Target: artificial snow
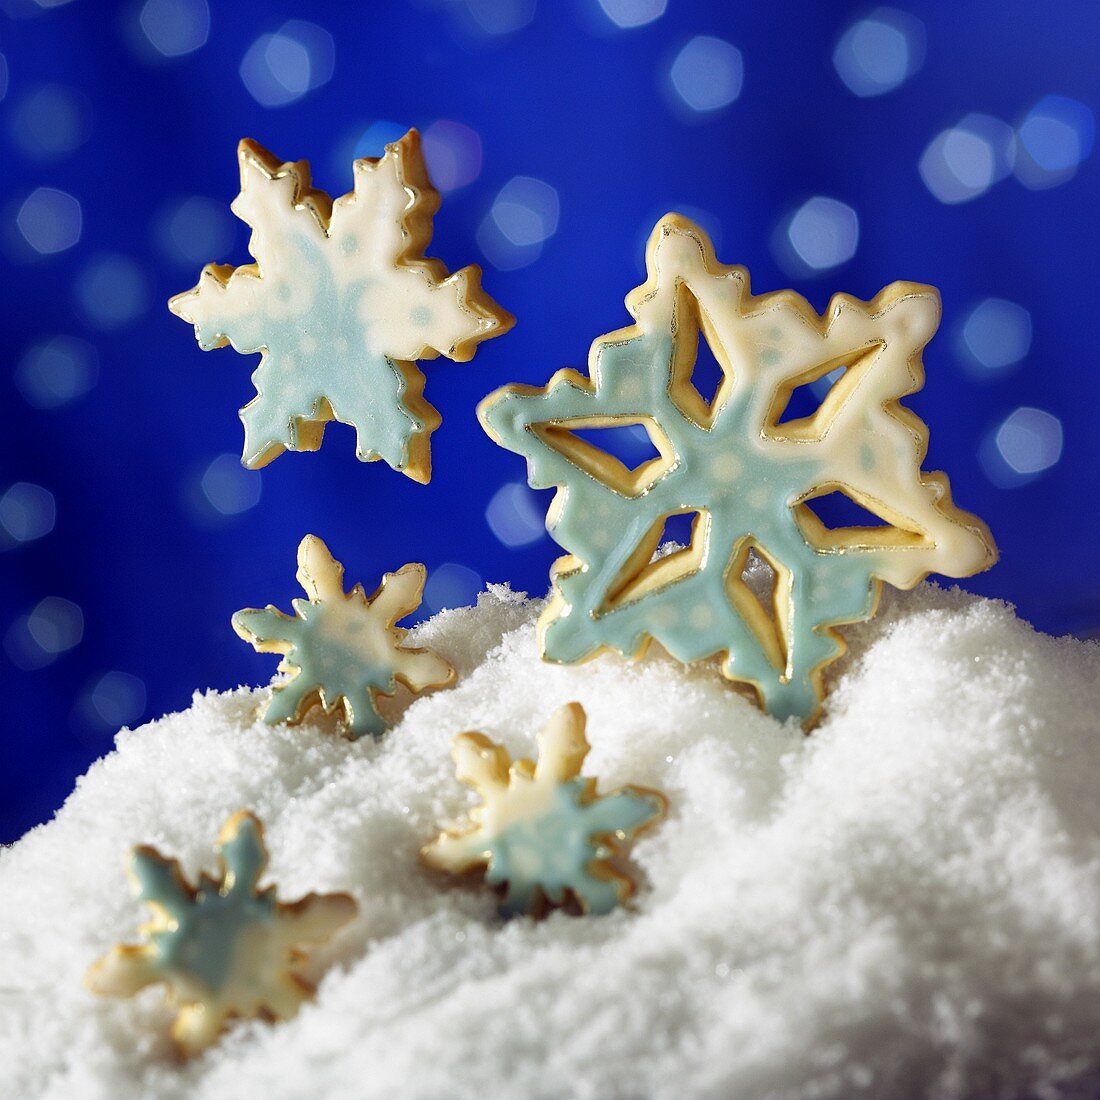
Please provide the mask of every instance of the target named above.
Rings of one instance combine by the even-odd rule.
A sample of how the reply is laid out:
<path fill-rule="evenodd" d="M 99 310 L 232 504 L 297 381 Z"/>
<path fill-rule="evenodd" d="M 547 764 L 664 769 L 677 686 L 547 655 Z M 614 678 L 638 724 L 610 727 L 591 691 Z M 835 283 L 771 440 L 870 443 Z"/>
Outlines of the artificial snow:
<path fill-rule="evenodd" d="M 494 587 L 473 608 L 441 613 L 412 635 L 456 664 L 458 685 L 411 703 L 382 743 L 344 741 L 330 719 L 271 729 L 258 720 L 268 689 L 196 696 L 191 709 L 118 736 L 117 750 L 92 768 L 53 822 L 34 831 L 0 857 L 0 1096 L 16 1098 L 355 1098 L 359 1100 L 688 1100 L 692 1098 L 1017 1097 L 1095 1096 L 1100 1075 L 1100 646 L 1038 635 L 1004 605 L 927 585 L 887 597 L 876 621 L 846 630 L 852 653 L 836 667 L 824 720 L 808 739 L 757 711 L 709 663 L 687 671 L 659 653 L 634 664 L 609 656 L 569 669 L 539 662 L 532 625 L 539 605 Z M 82 987 L 84 969 L 116 941 L 133 941 L 146 914 L 131 897 L 124 870 L 127 848 L 141 841 L 180 858 L 188 875 L 212 868 L 212 845 L 223 820 L 238 808 L 252 808 L 267 823 L 271 880 L 286 900 L 310 891 L 349 891 L 359 900 L 360 918 L 312 960 L 319 995 L 288 1023 L 239 1022 L 201 1059 L 175 1062 L 167 1037 L 170 1013 L 157 986 L 130 1000 L 100 1000 Z M 585 768 L 607 788 L 629 782 L 664 789 L 672 802 L 668 820 L 634 844 L 631 863 L 641 886 L 631 909 L 603 918 L 499 921 L 487 889 L 434 876 L 417 864 L 417 849 L 475 800 L 455 778 L 447 746 L 457 732 L 476 728 L 523 756 L 552 709 L 573 699 L 587 708 L 592 751 Z"/>

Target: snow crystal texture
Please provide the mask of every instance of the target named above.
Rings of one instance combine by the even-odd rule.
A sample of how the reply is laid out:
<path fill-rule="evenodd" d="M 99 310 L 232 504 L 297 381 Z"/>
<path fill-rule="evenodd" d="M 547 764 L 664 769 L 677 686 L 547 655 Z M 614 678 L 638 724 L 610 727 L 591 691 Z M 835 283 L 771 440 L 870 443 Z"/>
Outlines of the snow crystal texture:
<path fill-rule="evenodd" d="M 834 678 L 824 720 L 809 739 L 756 711 L 708 664 L 686 671 L 660 654 L 633 665 L 608 656 L 574 669 L 540 663 L 532 634 L 538 605 L 495 587 L 474 608 L 442 613 L 412 635 L 456 664 L 458 685 L 409 705 L 384 742 L 346 742 L 323 717 L 291 730 L 258 721 L 268 690 L 196 695 L 192 709 L 119 735 L 116 751 L 93 767 L 52 823 L 34 831 L 0 857 L 0 1097 L 37 1098 L 325 1098 L 329 1100 L 691 1100 L 697 1098 L 1095 1097 L 1100 1076 L 1100 646 L 1038 635 L 1002 604 L 928 586 L 886 599 L 878 620 L 846 631 L 852 650 Z M 312 890 L 352 892 L 361 917 L 313 959 L 319 996 L 288 1023 L 238 1022 L 208 1054 L 183 1066 L 172 1059 L 161 989 L 124 1001 L 98 1000 L 80 984 L 85 967 L 117 940 L 132 941 L 143 914 L 128 892 L 125 851 L 139 841 L 180 857 L 188 875 L 210 867 L 217 828 L 237 808 L 253 808 L 269 826 L 270 876 L 286 899 Z M 523 756 L 552 709 L 573 699 L 587 708 L 592 752 L 586 767 L 608 787 L 628 782 L 662 788 L 672 801 L 669 820 L 634 845 L 632 861 L 641 886 L 632 909 L 604 918 L 500 922 L 485 888 L 438 878 L 417 865 L 417 849 L 475 799 L 455 778 L 447 746 L 455 733 L 476 728 Z"/>

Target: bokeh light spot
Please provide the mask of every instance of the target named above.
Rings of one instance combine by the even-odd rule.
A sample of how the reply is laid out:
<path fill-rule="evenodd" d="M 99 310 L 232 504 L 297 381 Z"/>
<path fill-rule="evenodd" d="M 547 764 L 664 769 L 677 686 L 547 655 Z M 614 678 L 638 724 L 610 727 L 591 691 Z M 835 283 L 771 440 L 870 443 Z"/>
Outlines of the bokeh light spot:
<path fill-rule="evenodd" d="M 82 611 L 78 605 L 62 597 L 50 596 L 40 601 L 29 615 L 27 621 L 27 630 L 30 636 L 44 653 L 56 655 L 73 648 L 82 641 L 84 625 Z"/>
<path fill-rule="evenodd" d="M 1016 156 L 1017 141 L 1015 132 L 1009 124 L 993 116 L 982 113 L 970 113 L 963 117 L 955 129 L 973 135 L 986 142 L 992 160 L 991 183 L 996 183 L 1006 178 L 1012 172 Z"/>
<path fill-rule="evenodd" d="M 802 274 L 829 270 L 850 260 L 858 249 L 859 235 L 859 219 L 854 209 L 839 200 L 823 196 L 814 196 L 801 205 L 790 217 L 778 239 L 777 258 L 790 274 Z"/>
<path fill-rule="evenodd" d="M 84 697 L 86 711 L 93 722 L 112 732 L 124 726 L 132 725 L 141 718 L 145 710 L 147 700 L 146 687 L 142 680 L 127 672 L 112 670 L 99 677 L 88 689 Z"/>
<path fill-rule="evenodd" d="M 89 139 L 91 132 L 91 111 L 86 97 L 78 91 L 57 84 L 48 84 L 37 88 L 14 106 L 11 124 L 12 136 L 23 152 L 35 160 L 51 160 L 67 156 Z"/>
<path fill-rule="evenodd" d="M 744 73 L 741 51 L 726 40 L 710 36 L 701 35 L 693 38 L 683 46 L 672 62 L 669 77 L 672 87 L 683 104 L 692 112 L 709 113 L 722 109 L 735 101 L 741 93 Z"/>
<path fill-rule="evenodd" d="M 282 25 L 276 33 L 262 35 L 252 43 L 241 62 L 240 75 L 245 87 L 257 102 L 266 107 L 276 107 L 292 103 L 328 81 L 334 72 L 335 46 L 332 34 L 315 24 L 302 20 L 290 20 Z"/>
<path fill-rule="evenodd" d="M 153 48 L 165 57 L 176 57 L 188 54 L 202 47 L 208 39 L 210 26 L 210 14 L 207 0 L 146 0 L 139 15 L 139 23 L 144 34 Z"/>
<path fill-rule="evenodd" d="M 225 516 L 237 515 L 252 508 L 259 503 L 262 491 L 262 474 L 258 471 L 250 471 L 243 468 L 238 455 L 227 453 L 218 456 L 207 466 L 200 479 L 200 487 L 204 498 L 216 513 Z"/>
<path fill-rule="evenodd" d="M 623 29 L 630 29 L 646 25 L 653 22 L 665 14 L 669 0 L 598 0 L 599 6 L 612 24 Z"/>
<path fill-rule="evenodd" d="M 518 247 L 540 244 L 557 231 L 559 216 L 559 201 L 557 191 L 548 183 L 531 177 L 517 176 L 510 180 L 497 195 L 492 208 L 493 219 L 504 236 L 512 244 Z"/>
<path fill-rule="evenodd" d="M 1031 314 L 1023 307 L 1005 299 L 991 297 L 982 301 L 971 310 L 962 327 L 963 345 L 974 364 L 986 371 L 996 371 L 1017 363 L 1027 355 L 1030 349 L 1032 334 Z"/>
<path fill-rule="evenodd" d="M 927 188 L 941 203 L 952 204 L 966 202 L 983 194 L 994 184 L 1009 174 L 1016 159 L 1016 139 L 1010 127 L 994 117 L 981 114 L 969 114 L 957 125 L 938 134 L 926 148 L 918 164 L 919 173 Z"/>
<path fill-rule="evenodd" d="M 1022 407 L 1013 412 L 1004 422 L 996 433 L 997 446 L 1006 463 L 1017 473 L 1028 475 L 1035 474 L 1047 469 L 1057 463 L 1062 455 L 1063 433 L 1060 419 L 1047 412 L 1036 408 Z"/>
<path fill-rule="evenodd" d="M 482 163 L 482 146 L 480 137 L 477 132 L 462 123 L 440 118 L 427 127 L 422 136 L 423 152 L 433 184 L 443 193 L 449 193 L 474 182 L 480 174 Z"/>
<path fill-rule="evenodd" d="M 41 255 L 51 255 L 71 249 L 79 241 L 82 230 L 82 210 L 79 201 L 67 192 L 52 187 L 38 187 L 26 198 L 20 207 L 16 217 L 16 224 L 22 236 L 31 249 Z"/>
<path fill-rule="evenodd" d="M 533 19 L 537 10 L 537 0 L 465 0 L 467 10 L 472 21 L 479 30 L 488 35 L 499 36 L 511 34 L 527 26 Z"/>
<path fill-rule="evenodd" d="M 534 493 L 522 481 L 503 484 L 490 499 L 485 515 L 487 523 L 495 536 L 505 546 L 513 550 L 539 541 L 546 535 L 544 517 Z"/>
<path fill-rule="evenodd" d="M 155 231 L 159 246 L 169 258 L 188 266 L 219 261 L 226 256 L 233 243 L 235 232 L 234 225 L 225 205 L 205 196 L 193 195 L 176 202 L 164 210 L 157 219 Z"/>
<path fill-rule="evenodd" d="M 496 197 L 490 210 L 482 222 L 477 235 L 479 245 L 491 263 L 500 270 L 514 270 L 532 263 L 541 253 L 543 243 L 557 231 L 560 213 L 558 194 L 555 188 L 546 182 L 531 177 L 517 176 L 507 182 Z"/>
<path fill-rule="evenodd" d="M 1015 409 L 986 440 L 979 452 L 979 458 L 986 474 L 995 485 L 1002 488 L 1012 488 L 1026 483 L 1036 476 L 1057 464 L 1061 457 L 1063 446 L 1063 429 L 1061 421 L 1049 412 L 1037 408 L 1025 406 Z"/>
<path fill-rule="evenodd" d="M 432 612 L 474 604 L 484 585 L 482 578 L 473 570 L 463 565 L 451 562 L 444 562 L 429 572 L 424 592 L 424 602 Z"/>
<path fill-rule="evenodd" d="M 78 303 L 90 323 L 103 330 L 117 329 L 131 323 L 147 310 L 150 303 L 150 291 L 144 271 L 132 258 L 119 254 L 103 254 L 89 261 L 78 274 L 75 285 L 75 294 Z"/>
<path fill-rule="evenodd" d="M 28 404 L 37 409 L 46 410 L 60 407 L 80 397 L 94 386 L 98 376 L 98 357 L 94 347 L 85 341 L 72 337 L 60 335 L 34 345 L 25 352 L 16 367 L 14 374 L 15 384 Z"/>
<path fill-rule="evenodd" d="M 34 671 L 51 664 L 58 656 L 76 647 L 83 639 L 84 623 L 82 611 L 78 605 L 67 599 L 51 596 L 40 601 L 31 612 L 12 623 L 4 637 L 4 648 L 11 662 L 22 671 Z"/>
<path fill-rule="evenodd" d="M 11 485 L 0 498 L 0 531 L 4 537 L 0 539 L 0 547 L 5 542 L 24 544 L 41 538 L 53 531 L 56 521 L 56 503 L 53 494 L 42 486 L 30 482 L 20 481 Z"/>
<path fill-rule="evenodd" d="M 842 81 L 856 96 L 865 97 L 881 95 L 897 88 L 920 69 L 924 59 L 925 45 L 925 28 L 921 21 L 909 14 L 890 7 L 880 7 L 848 28 L 834 49 L 833 64 Z"/>
<path fill-rule="evenodd" d="M 1016 165 L 1016 177 L 1026 186 L 1033 189 L 1053 187 L 1072 178 L 1078 166 L 1092 152 L 1095 127 L 1093 113 L 1085 104 L 1068 97 L 1053 95 L 1043 98 L 1029 111 L 1017 130 L 1020 150 Z"/>

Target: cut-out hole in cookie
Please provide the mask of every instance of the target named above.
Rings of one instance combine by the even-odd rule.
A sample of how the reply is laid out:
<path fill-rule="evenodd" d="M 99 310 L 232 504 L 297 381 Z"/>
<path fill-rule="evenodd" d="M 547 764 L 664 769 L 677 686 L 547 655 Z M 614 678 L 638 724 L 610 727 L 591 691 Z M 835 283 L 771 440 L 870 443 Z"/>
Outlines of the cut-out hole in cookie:
<path fill-rule="evenodd" d="M 765 426 L 766 433 L 773 438 L 792 440 L 819 438 L 824 435 L 830 422 L 847 400 L 867 369 L 882 349 L 881 342 L 876 342 L 861 350 L 815 364 L 781 383 L 774 395 Z"/>
<path fill-rule="evenodd" d="M 639 599 L 697 572 L 705 559 L 710 529 L 710 513 L 700 510 L 689 510 L 660 517 L 650 528 L 639 542 L 608 590 L 603 610 L 610 610 Z M 657 549 L 672 541 L 683 547 L 655 559 Z M 690 523 L 690 533 L 683 530 Z"/>
<path fill-rule="evenodd" d="M 640 423 L 595 428 L 573 428 L 571 434 L 589 444 L 595 449 L 605 452 L 618 460 L 632 472 L 645 463 L 660 458 L 660 454 L 644 425 Z"/>
<path fill-rule="evenodd" d="M 665 516 L 663 529 L 656 553 L 663 547 L 674 545 L 679 548 L 684 548 L 690 545 L 693 535 L 693 529 L 699 513 L 695 512 L 684 512 Z"/>
<path fill-rule="evenodd" d="M 808 421 L 818 412 L 830 387 L 824 380 L 831 376 L 836 380 L 843 375 L 845 368 L 841 367 L 818 379 L 798 385 L 790 392 L 782 411 L 775 421 L 776 427 L 783 427 L 793 423 Z"/>
<path fill-rule="evenodd" d="M 690 377 L 690 384 L 709 408 L 713 408 L 720 389 L 726 382 L 727 374 L 716 357 L 708 340 L 704 337 L 697 339 L 695 358 Z"/>
<path fill-rule="evenodd" d="M 850 549 L 900 548 L 931 545 L 931 540 L 905 517 L 868 497 L 852 493 L 841 486 L 827 486 L 814 495 L 803 499 L 794 508 L 796 519 L 811 545 L 823 550 Z"/>
<path fill-rule="evenodd" d="M 767 658 L 784 682 L 790 675 L 789 634 L 791 573 L 750 536 L 741 540 L 734 549 L 727 576 L 726 586 L 731 603 L 747 626 L 751 629 Z"/>
<path fill-rule="evenodd" d="M 773 591 L 776 579 L 776 573 L 768 558 L 757 552 L 755 546 L 751 546 L 742 573 L 742 579 L 757 591 L 758 595 Z"/>
<path fill-rule="evenodd" d="M 733 371 L 708 317 L 686 284 L 681 283 L 677 290 L 674 324 L 677 335 L 669 394 L 684 414 L 704 427 L 711 427 L 718 412 L 732 393 Z"/>
<path fill-rule="evenodd" d="M 625 496 L 637 496 L 644 492 L 671 468 L 676 460 L 671 444 L 659 426 L 651 418 L 641 417 L 625 421 L 620 418 L 598 418 L 553 422 L 531 426 L 531 430 L 580 469 Z"/>

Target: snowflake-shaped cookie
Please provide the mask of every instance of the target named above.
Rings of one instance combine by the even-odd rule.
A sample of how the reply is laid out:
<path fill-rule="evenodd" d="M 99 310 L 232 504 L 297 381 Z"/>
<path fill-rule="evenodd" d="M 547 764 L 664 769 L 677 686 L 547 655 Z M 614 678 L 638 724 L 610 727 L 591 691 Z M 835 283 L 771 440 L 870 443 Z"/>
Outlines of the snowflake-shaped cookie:
<path fill-rule="evenodd" d="M 962 578 L 992 566 L 997 552 L 985 524 L 953 505 L 945 474 L 921 472 L 928 428 L 898 401 L 924 384 L 921 351 L 939 324 L 939 297 L 933 287 L 904 282 L 890 284 L 868 303 L 837 294 L 821 317 L 793 291 L 753 296 L 745 268 L 719 265 L 704 231 L 675 213 L 657 224 L 647 250 L 648 280 L 626 298 L 636 323 L 593 342 L 589 376 L 562 370 L 545 387 L 507 386 L 486 398 L 478 409 L 482 423 L 497 443 L 527 457 L 531 485 L 558 488 L 546 525 L 568 554 L 553 566 L 553 598 L 540 620 L 540 645 L 547 660 L 576 663 L 607 649 L 639 657 L 653 638 L 684 663 L 721 654 L 725 676 L 753 686 L 769 714 L 811 723 L 821 708 L 823 669 L 844 652 L 836 626 L 872 616 L 883 581 L 908 589 L 932 571 Z M 643 425 L 658 455 L 632 469 L 577 431 Z M 814 498 L 840 491 L 883 522 L 829 529 L 809 504 Z M 692 384 L 700 330 L 714 354 L 723 376 L 711 401 Z M 677 553 L 655 558 L 668 518 L 682 513 L 694 517 L 690 545 Z M 783 419 L 794 390 L 822 381 L 829 390 L 812 416 Z M 759 602 L 743 577 L 751 553 L 765 560 L 775 577 L 771 599 Z"/>
<path fill-rule="evenodd" d="M 664 815 L 667 802 L 659 792 L 630 785 L 606 795 L 598 795 L 596 780 L 579 774 L 590 747 L 585 737 L 585 711 L 574 702 L 557 710 L 538 737 L 539 759 L 511 761 L 507 751 L 480 733 L 466 732 L 453 739 L 452 749 L 458 778 L 476 789 L 484 802 L 471 811 L 469 824 L 443 833 L 421 851 L 422 860 L 432 868 L 459 875 L 483 867 L 486 881 L 501 890 L 504 915 L 540 915 L 549 904 L 561 906 L 573 899 L 585 913 L 604 914 L 626 901 L 635 888 L 631 879 L 610 863 L 621 845 Z"/>
<path fill-rule="evenodd" d="M 170 1001 L 178 1007 L 171 1033 L 184 1054 L 196 1054 L 214 1041 L 230 1017 L 289 1018 L 314 989 L 297 971 L 306 957 L 300 945 L 323 943 L 357 914 L 356 902 L 346 894 L 308 895 L 293 903 L 277 902 L 274 887 L 257 888 L 268 861 L 261 822 L 247 810 L 234 814 L 223 827 L 216 848 L 221 869 L 216 879 L 203 874 L 194 888 L 186 881 L 177 862 L 146 846 L 135 847 L 128 866 L 137 896 L 152 908 L 155 917 L 140 930 L 148 937 L 142 945 L 118 945 L 89 969 L 85 983 L 95 994 L 127 997 L 154 983 L 165 983 Z"/>
<path fill-rule="evenodd" d="M 276 685 L 264 717 L 266 723 L 299 722 L 312 705 L 319 704 L 328 714 L 342 706 L 346 716 L 348 736 L 354 740 L 366 734 L 380 737 L 387 726 L 376 707 L 377 696 L 394 694 L 398 681 L 415 693 L 452 683 L 456 673 L 449 663 L 428 649 L 407 648 L 400 643 L 408 631 L 394 624 L 419 607 L 426 576 L 425 566 L 411 562 L 395 572 L 385 574 L 378 589 L 368 598 L 359 583 L 348 593 L 343 592 L 343 566 L 334 559 L 322 539 L 308 534 L 299 545 L 297 579 L 310 598 L 293 600 L 294 616 L 271 607 L 238 611 L 231 620 L 235 631 L 258 651 L 284 654 L 278 670 L 294 674 L 288 682 Z"/>
<path fill-rule="evenodd" d="M 431 472 L 429 435 L 440 423 L 439 413 L 423 398 L 424 377 L 414 361 L 442 354 L 456 361 L 469 361 L 478 343 L 508 330 L 514 320 L 480 289 L 480 268 L 471 265 L 449 276 L 441 261 L 424 257 L 439 199 L 429 180 L 415 129 L 376 158 L 354 161 L 354 191 L 335 200 L 312 186 L 307 162 L 282 162 L 250 139 L 239 143 L 241 191 L 231 208 L 253 231 L 248 249 L 257 263 L 239 267 L 209 263 L 194 288 L 171 299 L 169 309 L 192 325 L 204 351 L 230 344 L 240 353 L 263 352 L 252 379 L 258 395 L 240 411 L 245 430 L 244 465 L 261 468 L 286 450 L 318 450 L 328 421 L 337 420 L 355 426 L 360 460 L 383 460 L 415 480 L 427 483 Z"/>

